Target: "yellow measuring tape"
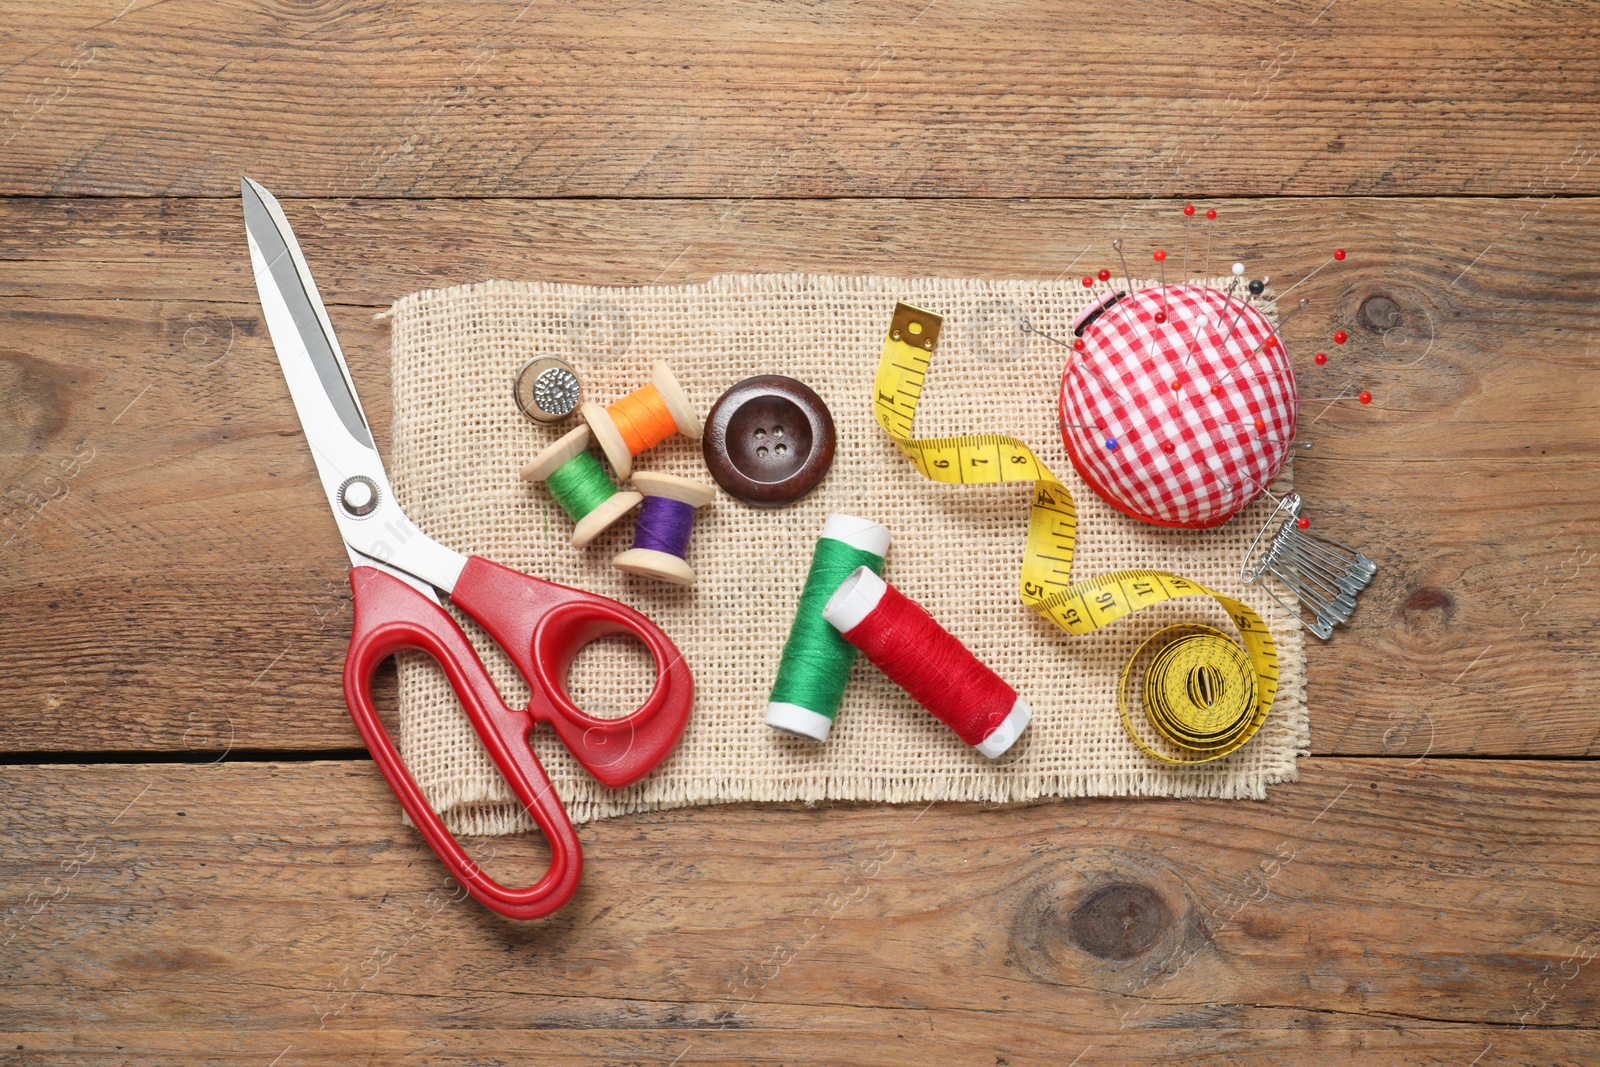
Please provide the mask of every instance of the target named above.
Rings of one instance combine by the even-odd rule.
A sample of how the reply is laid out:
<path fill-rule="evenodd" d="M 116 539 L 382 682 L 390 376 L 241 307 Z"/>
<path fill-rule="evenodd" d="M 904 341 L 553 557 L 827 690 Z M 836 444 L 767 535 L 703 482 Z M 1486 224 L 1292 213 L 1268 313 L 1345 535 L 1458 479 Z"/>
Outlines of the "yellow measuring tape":
<path fill-rule="evenodd" d="M 1277 651 L 1266 624 L 1251 607 L 1172 573 L 1146 569 L 1119 571 L 1073 585 L 1069 579 L 1078 523 L 1072 495 L 1023 442 L 1005 435 L 987 434 L 931 439 L 914 439 L 911 428 L 943 317 L 905 304 L 897 304 L 875 375 L 874 407 L 877 420 L 920 473 L 945 484 L 990 484 L 1033 481 L 1034 495 L 1020 584 L 1021 600 L 1070 634 L 1085 635 L 1153 604 L 1190 596 L 1209 596 L 1224 607 L 1241 636 L 1242 646 L 1211 627 L 1186 624 L 1164 628 L 1143 643 L 1124 669 L 1119 687 L 1119 713 L 1131 739 L 1148 755 L 1168 763 L 1194 763 L 1219 758 L 1239 748 L 1255 734 L 1273 704 L 1278 683 Z M 1158 736 L 1150 737 L 1138 728 L 1128 710 L 1130 677 L 1147 652 L 1151 654 L 1141 690 L 1148 722 Z"/>

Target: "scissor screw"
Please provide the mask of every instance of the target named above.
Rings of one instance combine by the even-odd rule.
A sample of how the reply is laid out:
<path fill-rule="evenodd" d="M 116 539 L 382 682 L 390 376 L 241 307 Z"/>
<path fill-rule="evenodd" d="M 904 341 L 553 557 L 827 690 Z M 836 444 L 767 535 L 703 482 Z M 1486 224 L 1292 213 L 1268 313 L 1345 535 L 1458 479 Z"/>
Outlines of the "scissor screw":
<path fill-rule="evenodd" d="M 340 488 L 339 499 L 341 507 L 352 517 L 364 517 L 375 511 L 378 505 L 378 490 L 375 482 L 364 476 L 355 476 L 346 480 Z"/>

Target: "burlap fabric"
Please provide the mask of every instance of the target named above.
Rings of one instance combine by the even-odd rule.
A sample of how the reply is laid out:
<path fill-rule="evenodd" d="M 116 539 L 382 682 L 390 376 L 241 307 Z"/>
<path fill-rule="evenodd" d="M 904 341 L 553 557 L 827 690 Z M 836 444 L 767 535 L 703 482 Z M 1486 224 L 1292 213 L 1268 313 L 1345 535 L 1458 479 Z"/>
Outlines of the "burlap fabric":
<path fill-rule="evenodd" d="M 1233 522 L 1211 531 L 1162 530 L 1121 516 L 1098 499 L 1071 471 L 1057 428 L 1056 400 L 1066 351 L 1027 329 L 1065 337 L 1088 292 L 1077 283 L 738 274 L 691 286 L 623 288 L 500 282 L 415 293 L 394 305 L 392 329 L 394 406 L 391 474 L 399 502 L 422 529 L 443 543 L 546 578 L 618 598 L 654 619 L 678 644 L 695 674 L 697 703 L 679 747 L 654 773 L 628 789 L 606 790 L 581 770 L 546 728 L 535 731 L 534 747 L 575 822 L 658 808 L 741 801 L 1020 801 L 1045 796 L 1123 795 L 1264 798 L 1266 785 L 1293 779 L 1309 740 L 1302 632 L 1262 590 L 1238 582 L 1238 562 L 1272 505 L 1259 500 Z M 1080 516 L 1075 580 L 1130 566 L 1168 569 L 1245 600 L 1269 620 L 1283 669 L 1276 705 L 1257 738 L 1229 758 L 1196 767 L 1170 767 L 1143 756 L 1124 735 L 1114 699 L 1119 670 L 1140 641 L 1162 625 L 1191 619 L 1228 627 L 1222 609 L 1200 597 L 1159 606 L 1086 637 L 1068 637 L 1025 607 L 1016 596 L 1031 487 L 947 487 L 927 481 L 893 447 L 870 413 L 871 380 L 892 308 L 900 299 L 942 314 L 945 323 L 917 420 L 918 436 L 999 430 L 1023 438 L 1075 494 Z M 748 375 L 779 372 L 808 382 L 830 406 L 839 433 L 836 460 L 823 485 L 798 504 L 774 511 L 749 508 L 722 494 L 700 512 L 689 556 L 700 582 L 686 589 L 621 574 L 609 561 L 632 541 L 630 517 L 581 552 L 569 546 L 570 521 L 542 487 L 519 480 L 522 464 L 572 424 L 543 429 L 526 421 L 512 402 L 511 383 L 520 364 L 540 352 L 564 356 L 576 366 L 588 397 L 606 404 L 646 383 L 651 360 L 668 359 L 702 416 L 725 388 Z M 894 534 L 885 574 L 1016 687 L 1035 710 L 1032 725 L 1004 759 L 992 762 L 967 746 L 866 662 L 857 662 L 835 729 L 823 745 L 782 735 L 763 724 L 766 698 L 817 534 L 833 510 L 882 521 Z M 400 744 L 408 765 L 438 811 L 457 832 L 497 834 L 529 828 L 431 660 L 413 654 L 400 667 Z M 621 638 L 592 646 L 572 668 L 574 701 L 596 714 L 626 713 L 646 694 L 654 676 L 643 648 Z M 635 467 L 707 478 L 698 443 L 678 437 L 641 456 Z M 526 688 L 499 650 L 457 611 L 508 702 L 526 702 Z"/>

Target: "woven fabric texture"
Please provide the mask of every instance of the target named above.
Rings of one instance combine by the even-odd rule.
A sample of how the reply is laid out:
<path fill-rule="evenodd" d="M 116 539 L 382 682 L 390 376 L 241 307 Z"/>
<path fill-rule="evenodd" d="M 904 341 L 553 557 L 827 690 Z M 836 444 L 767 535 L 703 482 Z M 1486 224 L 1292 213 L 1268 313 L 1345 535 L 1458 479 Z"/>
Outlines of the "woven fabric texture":
<path fill-rule="evenodd" d="M 1258 500 L 1233 522 L 1212 531 L 1155 528 L 1119 514 L 1089 490 L 1070 467 L 1055 423 L 1065 349 L 1039 336 L 1070 337 L 1072 320 L 1093 294 L 1075 283 L 738 274 L 690 286 L 615 288 L 500 281 L 412 294 L 394 305 L 392 329 L 394 408 L 390 472 L 399 502 L 425 532 L 445 544 L 548 579 L 618 598 L 655 620 L 681 648 L 696 677 L 697 703 L 679 747 L 655 772 L 631 787 L 610 791 L 589 778 L 545 728 L 534 731 L 534 748 L 575 822 L 649 809 L 739 801 L 1023 801 L 1045 796 L 1138 795 L 1261 799 L 1270 784 L 1292 780 L 1309 740 L 1301 630 L 1263 590 L 1238 582 L 1239 560 L 1272 507 Z M 1087 637 L 1069 637 L 1021 604 L 1017 592 L 1032 486 L 946 487 L 921 478 L 875 423 L 870 402 L 873 373 L 894 304 L 902 300 L 945 316 L 919 412 L 918 436 L 1000 431 L 1023 438 L 1073 492 L 1080 512 L 1074 580 L 1132 566 L 1171 570 L 1250 603 L 1269 622 L 1278 645 L 1283 685 L 1260 735 L 1227 759 L 1190 767 L 1167 767 L 1142 755 L 1123 733 L 1114 698 L 1120 670 L 1140 641 L 1161 626 L 1190 619 L 1228 628 L 1225 613 L 1206 597 L 1159 605 Z M 756 373 L 786 374 L 810 384 L 830 407 L 839 434 L 835 464 L 818 489 L 794 506 L 752 509 L 722 494 L 699 512 L 688 558 L 700 580 L 687 589 L 625 575 L 609 562 L 631 543 L 632 520 L 623 519 L 582 552 L 569 546 L 570 522 L 542 486 L 519 480 L 522 464 L 573 424 L 538 427 L 519 414 L 510 391 L 517 368 L 537 353 L 563 356 L 577 368 L 587 397 L 606 404 L 646 383 L 653 359 L 668 359 L 701 416 L 728 385 Z M 824 744 L 782 735 L 763 723 L 769 689 L 824 516 L 837 510 L 880 521 L 894 533 L 884 576 L 926 608 L 1032 704 L 1034 722 L 1003 759 L 992 762 L 968 746 L 864 661 L 856 663 L 834 731 Z M 457 833 L 496 834 L 531 829 L 465 719 L 436 664 L 417 653 L 400 661 L 400 745 L 408 766 L 438 811 Z M 579 655 L 568 681 L 573 700 L 592 714 L 626 714 L 643 699 L 654 679 L 648 655 L 631 641 L 607 638 Z M 707 478 L 698 443 L 678 436 L 637 457 L 636 468 Z M 526 702 L 526 685 L 479 628 L 455 611 L 512 706 Z"/>
<path fill-rule="evenodd" d="M 1210 527 L 1227 520 L 1277 474 L 1289 453 L 1297 412 L 1293 374 L 1283 346 L 1273 343 L 1273 327 L 1253 305 L 1253 298 L 1211 288 L 1176 286 L 1136 292 L 1097 318 L 1084 332 L 1085 349 L 1063 381 L 1062 417 L 1073 466 L 1127 514 L 1168 525 Z"/>

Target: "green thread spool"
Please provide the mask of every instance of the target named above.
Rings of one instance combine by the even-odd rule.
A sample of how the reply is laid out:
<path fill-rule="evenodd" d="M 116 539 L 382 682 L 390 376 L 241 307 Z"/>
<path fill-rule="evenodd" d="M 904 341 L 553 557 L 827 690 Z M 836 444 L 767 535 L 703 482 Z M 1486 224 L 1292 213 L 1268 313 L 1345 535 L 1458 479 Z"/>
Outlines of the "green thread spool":
<path fill-rule="evenodd" d="M 550 474 L 545 482 L 551 494 L 576 523 L 617 493 L 617 489 L 593 455 L 586 450 L 578 454 Z"/>
<path fill-rule="evenodd" d="M 573 547 L 584 547 L 623 515 L 641 502 L 641 494 L 631 491 L 619 491 L 596 459 L 588 450 L 590 432 L 587 426 L 581 426 L 566 434 L 544 450 L 522 470 L 524 480 L 545 482 L 556 501 L 575 522 L 572 540 Z"/>
<path fill-rule="evenodd" d="M 881 576 L 891 533 L 879 523 L 845 514 L 828 515 L 814 551 L 811 564 L 769 698 L 765 723 L 779 731 L 823 742 L 833 725 L 857 651 L 822 617 L 822 608 L 848 575 L 862 565 Z"/>

